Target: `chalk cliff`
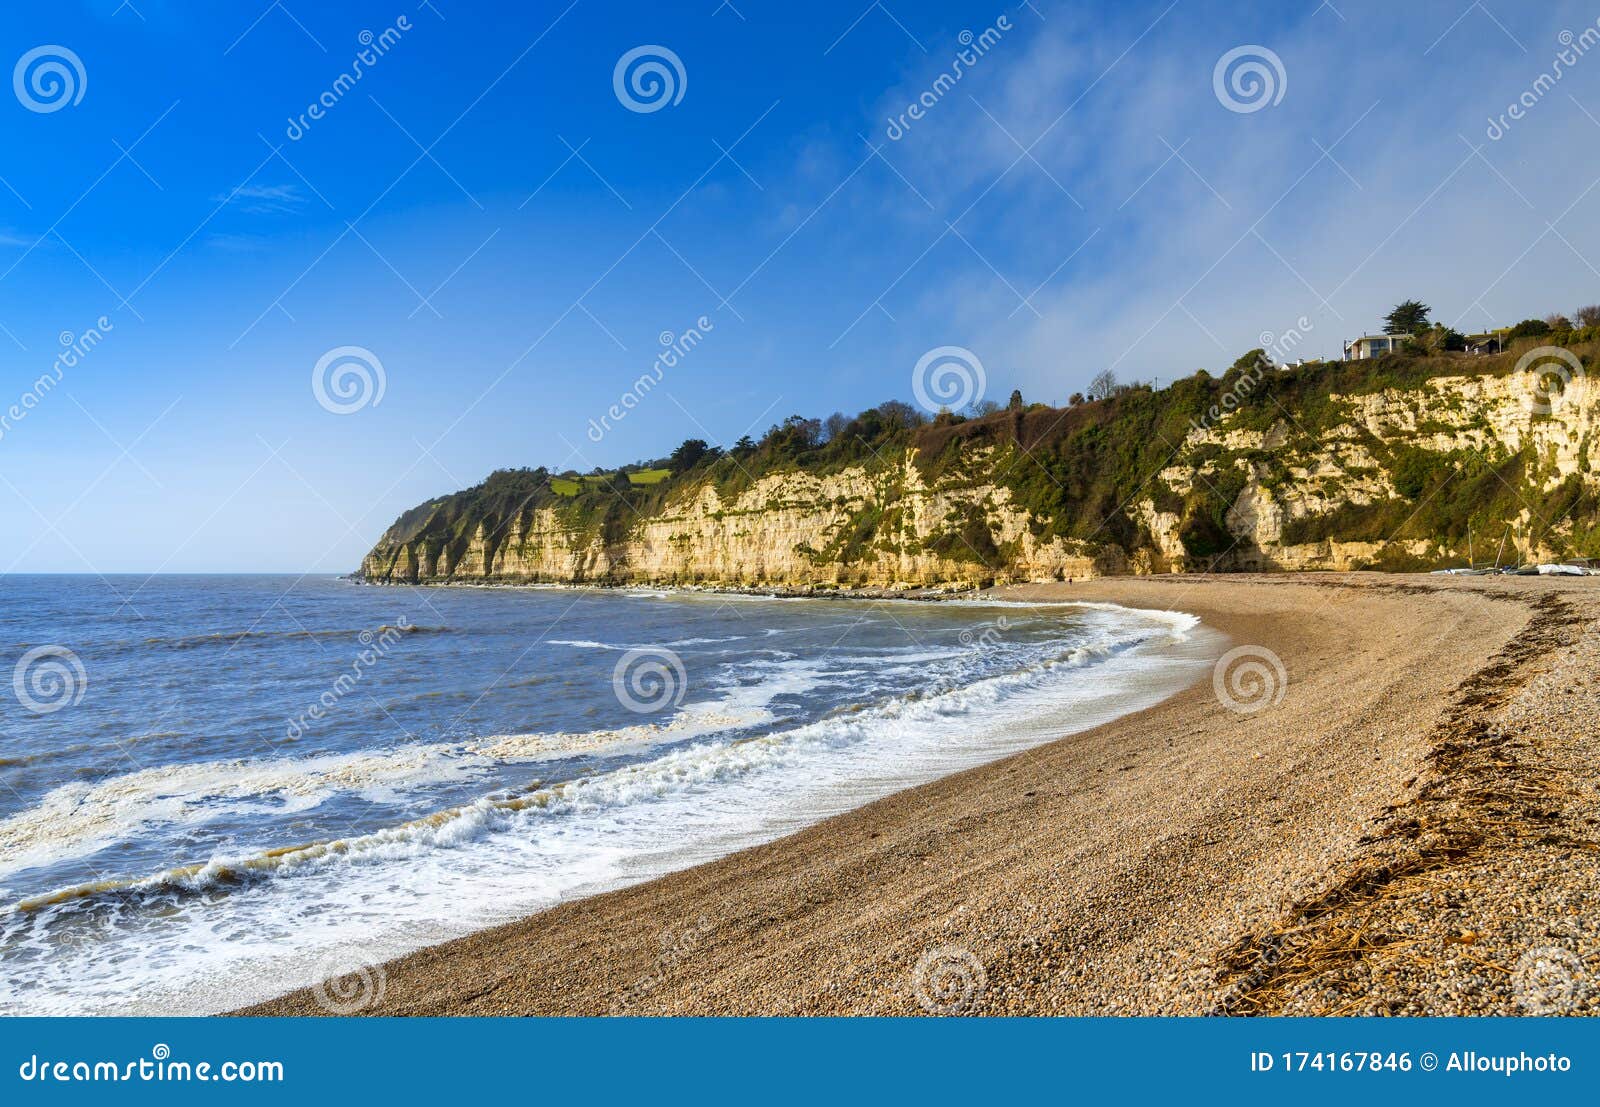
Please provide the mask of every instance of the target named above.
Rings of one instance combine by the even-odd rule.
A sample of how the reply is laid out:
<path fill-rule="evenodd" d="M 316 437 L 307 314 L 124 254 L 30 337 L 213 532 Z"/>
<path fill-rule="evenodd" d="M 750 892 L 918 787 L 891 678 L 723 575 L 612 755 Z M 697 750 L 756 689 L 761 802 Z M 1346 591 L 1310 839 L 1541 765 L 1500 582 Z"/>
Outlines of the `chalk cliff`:
<path fill-rule="evenodd" d="M 561 493 L 544 470 L 502 471 L 475 488 L 433 500 L 408 512 L 383 535 L 360 566 L 364 579 L 385 582 L 467 581 L 714 584 L 795 588 L 958 586 L 1136 572 L 1261 569 L 1422 568 L 1480 562 L 1600 555 L 1600 394 L 1581 368 L 1558 381 L 1485 359 L 1420 359 L 1367 370 L 1340 363 L 1253 374 L 1247 356 L 1220 378 L 1202 374 L 1157 392 L 1140 386 L 1098 402 L 1057 409 L 1045 406 L 887 429 L 869 411 L 848 426 L 878 440 L 855 457 L 839 428 L 830 444 L 793 419 L 757 446 L 704 460 L 651 487 L 599 476 Z"/>

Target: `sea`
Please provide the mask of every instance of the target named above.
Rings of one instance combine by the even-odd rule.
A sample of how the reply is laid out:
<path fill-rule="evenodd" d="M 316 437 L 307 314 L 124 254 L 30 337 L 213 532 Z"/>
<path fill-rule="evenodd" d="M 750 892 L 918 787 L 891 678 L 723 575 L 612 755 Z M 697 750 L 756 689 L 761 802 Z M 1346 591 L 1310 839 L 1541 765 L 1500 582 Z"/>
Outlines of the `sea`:
<path fill-rule="evenodd" d="M 231 1009 L 570 900 L 687 868 L 781 836 L 905 788 L 1024 750 L 1156 703 L 1208 673 L 1221 638 L 1187 614 L 1096 605 L 804 598 L 630 589 L 372 586 L 330 576 L 0 576 L 0 1014 L 207 1014 Z"/>

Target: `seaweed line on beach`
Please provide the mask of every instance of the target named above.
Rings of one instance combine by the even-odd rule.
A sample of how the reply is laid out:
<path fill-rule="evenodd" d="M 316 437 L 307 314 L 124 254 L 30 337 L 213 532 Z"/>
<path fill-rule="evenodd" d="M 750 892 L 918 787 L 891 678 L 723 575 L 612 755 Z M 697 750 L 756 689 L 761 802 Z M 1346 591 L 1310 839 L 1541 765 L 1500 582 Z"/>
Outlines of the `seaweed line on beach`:
<path fill-rule="evenodd" d="M 1579 820 L 1563 811 L 1563 800 L 1572 794 L 1566 774 L 1543 755 L 1537 738 L 1520 733 L 1513 720 L 1496 717 L 1541 670 L 1539 663 L 1577 642 L 1584 619 L 1557 595 L 1547 594 L 1532 602 L 1529 623 L 1483 668 L 1463 682 L 1431 737 L 1425 779 L 1406 782 L 1416 792 L 1377 815 L 1377 829 L 1358 843 L 1363 852 L 1322 891 L 1297 903 L 1268 932 L 1245 935 L 1217 958 L 1220 998 L 1210 1013 L 1220 1015 L 1278 1014 L 1311 985 L 1328 984 L 1320 1014 L 1364 1013 L 1379 972 L 1407 960 L 1428 971 L 1432 948 L 1441 940 L 1478 968 L 1510 976 L 1512 968 L 1465 953 L 1477 938 L 1476 932 L 1415 934 L 1387 925 L 1379 917 L 1382 906 L 1453 871 L 1519 850 L 1549 848 L 1596 852 L 1600 844 L 1576 831 Z"/>

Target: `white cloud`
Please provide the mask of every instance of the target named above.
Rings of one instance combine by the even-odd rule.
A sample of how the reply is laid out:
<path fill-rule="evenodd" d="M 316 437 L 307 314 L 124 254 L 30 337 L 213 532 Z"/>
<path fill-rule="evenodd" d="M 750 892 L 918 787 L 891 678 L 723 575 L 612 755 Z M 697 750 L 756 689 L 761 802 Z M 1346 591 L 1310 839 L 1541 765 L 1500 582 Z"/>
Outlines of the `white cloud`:
<path fill-rule="evenodd" d="M 229 193 L 213 197 L 213 202 L 235 205 L 250 214 L 284 214 L 296 212 L 305 204 L 305 198 L 298 186 L 291 184 L 247 184 Z"/>
<path fill-rule="evenodd" d="M 1289 28 L 1256 33 L 1240 18 L 1215 19 L 1201 6 L 1179 6 L 1124 55 L 1147 23 L 1131 17 L 1110 24 L 1055 7 L 1048 23 L 1023 24 L 887 154 L 940 210 L 925 221 L 924 241 L 976 199 L 959 227 L 975 249 L 935 250 L 923 263 L 913 311 L 896 302 L 897 332 L 911 346 L 960 330 L 991 364 L 1014 364 L 1025 389 L 1058 400 L 1109 363 L 1124 377 L 1168 379 L 1202 366 L 1219 367 L 1305 315 L 1314 323 L 1305 353 L 1336 355 L 1342 339 L 1370 330 L 1393 302 L 1416 295 L 1466 330 L 1599 300 L 1600 127 L 1573 100 L 1594 102 L 1600 86 L 1600 52 L 1579 61 L 1553 93 L 1498 143 L 1485 136 L 1486 121 L 1550 64 L 1559 31 L 1592 24 L 1597 13 L 1572 5 L 1504 14 L 1526 54 L 1488 19 L 1466 19 L 1441 40 L 1460 8 L 1348 3 L 1345 22 L 1312 6 Z M 1289 83 L 1282 103 L 1248 115 L 1227 111 L 1212 94 L 1212 67 L 1225 50 L 1257 40 L 1281 55 Z M 1006 284 L 1028 295 L 1093 234 L 1093 240 L 1033 298 L 1036 317 Z M 885 112 L 926 83 L 919 71 L 882 97 Z M 917 255 L 909 243 L 883 259 L 895 272 Z M 1033 153 L 1025 159 L 1000 125 Z M 930 67 L 945 64 L 932 43 Z"/>

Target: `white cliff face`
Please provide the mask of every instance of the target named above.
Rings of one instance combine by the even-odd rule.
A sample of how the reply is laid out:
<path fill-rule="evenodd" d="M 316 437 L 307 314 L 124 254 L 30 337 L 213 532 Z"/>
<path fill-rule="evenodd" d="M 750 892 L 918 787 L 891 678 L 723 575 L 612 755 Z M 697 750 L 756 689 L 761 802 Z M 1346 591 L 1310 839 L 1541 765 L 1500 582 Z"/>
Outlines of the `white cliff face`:
<path fill-rule="evenodd" d="M 1260 484 L 1258 472 L 1252 467 L 1246 486 L 1227 513 L 1226 519 L 1230 532 L 1236 537 L 1247 539 L 1249 544 L 1262 549 L 1269 549 L 1279 544 L 1286 515 L 1286 508 Z"/>
<path fill-rule="evenodd" d="M 927 482 L 909 454 L 891 466 L 850 467 L 828 475 L 797 471 L 767 475 L 727 497 L 709 483 L 690 484 L 646 517 L 634 519 L 605 539 L 597 526 L 573 527 L 556 508 L 544 507 L 494 530 L 480 525 L 456 560 L 428 540 L 380 543 L 362 565 L 368 579 L 768 585 L 790 588 L 902 587 L 1090 577 L 1115 572 L 1160 572 L 1204 568 L 1345 570 L 1375 563 L 1386 549 L 1425 559 L 1465 555 L 1431 540 L 1346 541 L 1335 530 L 1325 541 L 1293 543 L 1284 537 L 1296 523 L 1392 500 L 1399 495 L 1384 460 L 1411 446 L 1441 454 L 1470 450 L 1490 457 L 1530 450 L 1527 482 L 1531 491 L 1548 492 L 1574 475 L 1589 488 L 1600 487 L 1600 396 L 1593 381 L 1573 379 L 1552 403 L 1538 392 L 1533 374 L 1436 378 L 1415 389 L 1328 398 L 1340 415 L 1312 436 L 1288 413 L 1264 431 L 1249 429 L 1237 414 L 1226 415 L 1210 428 L 1192 430 L 1173 459 L 1124 509 L 1140 535 L 1131 547 L 1042 536 L 1048 521 L 1034 518 L 995 477 L 999 459 L 979 450 L 955 473 Z M 1193 557 L 1183 538 L 1182 502 L 1217 488 L 1236 489 L 1223 520 L 1235 543 L 1221 559 Z M 1507 546 L 1525 561 L 1551 557 L 1549 542 L 1564 533 L 1525 509 Z"/>
<path fill-rule="evenodd" d="M 1557 395 L 1545 396 L 1538 391 L 1539 376 L 1527 372 L 1503 377 L 1436 378 L 1418 392 L 1386 392 L 1353 400 L 1361 426 L 1382 439 L 1406 434 L 1415 446 L 1440 452 L 1469 448 L 1482 452 L 1498 445 L 1513 453 L 1528 445 L 1541 462 L 1542 490 L 1553 488 L 1571 474 L 1600 468 L 1600 442 L 1595 434 L 1597 419 L 1597 382 L 1581 376 L 1568 382 Z"/>
<path fill-rule="evenodd" d="M 1138 559 L 1139 567 L 1146 572 L 1168 569 L 1180 570 L 1186 567 L 1188 554 L 1179 536 L 1181 520 L 1177 513 L 1159 510 L 1152 500 L 1144 499 L 1136 502 L 1132 509 L 1133 518 L 1149 534 L 1153 548 L 1144 558 Z"/>
<path fill-rule="evenodd" d="M 1190 432 L 1184 452 L 1215 445 L 1236 454 L 1267 455 L 1270 465 L 1236 458 L 1232 467 L 1245 472 L 1245 484 L 1227 513 L 1228 528 L 1241 542 L 1234 559 L 1238 568 L 1348 569 L 1374 563 L 1387 543 L 1328 541 L 1288 545 L 1283 538 L 1287 523 L 1330 514 L 1344 504 L 1367 505 L 1399 495 L 1373 447 L 1414 447 L 1442 454 L 1468 450 L 1490 457 L 1531 449 L 1531 488 L 1547 493 L 1575 474 L 1589 487 L 1600 487 L 1600 406 L 1595 382 L 1579 375 L 1553 397 L 1541 394 L 1534 373 L 1520 375 L 1434 378 L 1415 390 L 1388 390 L 1370 395 L 1329 397 L 1347 412 L 1347 419 L 1317 434 L 1316 450 L 1297 449 L 1284 419 L 1265 432 L 1238 429 L 1225 417 L 1212 429 Z M 1554 556 L 1544 521 L 1526 509 L 1513 526 L 1507 549 L 1526 561 Z M 1219 480 L 1217 463 L 1188 467 L 1180 460 L 1161 474 L 1169 487 L 1187 494 L 1199 478 Z M 1463 556 L 1468 551 L 1449 549 L 1423 539 L 1392 543 L 1414 557 Z M 1264 481 L 1270 471 L 1278 477 L 1269 486 Z"/>
<path fill-rule="evenodd" d="M 411 544 L 370 554 L 362 570 L 371 579 L 474 579 L 623 583 L 692 583 L 733 585 L 906 587 L 1087 577 L 1126 569 L 1118 551 L 1094 549 L 1085 543 L 1036 536 L 1027 513 L 1013 506 L 1008 488 L 963 480 L 928 486 L 909 456 L 886 474 L 855 466 L 825 477 L 803 472 L 771 474 L 726 500 L 709 484 L 694 486 L 653 515 L 636 521 L 623 542 L 606 543 L 595 533 L 567 528 L 553 508 L 535 511 L 497 542 L 481 526 L 455 567 L 414 552 Z M 993 546 L 977 550 L 952 537 L 971 514 L 983 520 Z M 945 537 L 937 552 L 928 546 Z"/>

